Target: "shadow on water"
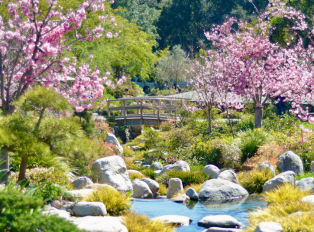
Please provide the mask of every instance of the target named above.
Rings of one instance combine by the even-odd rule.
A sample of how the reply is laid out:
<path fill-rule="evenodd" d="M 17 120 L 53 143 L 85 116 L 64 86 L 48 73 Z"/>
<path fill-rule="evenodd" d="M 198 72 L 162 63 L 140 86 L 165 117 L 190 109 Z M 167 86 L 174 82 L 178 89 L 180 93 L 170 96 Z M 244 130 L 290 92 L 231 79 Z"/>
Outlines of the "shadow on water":
<path fill-rule="evenodd" d="M 176 229 L 179 232 L 202 231 L 206 228 L 200 227 L 196 224 L 204 217 L 210 215 L 221 215 L 226 214 L 232 216 L 241 222 L 245 225 L 249 224 L 248 223 L 248 212 L 255 211 L 258 207 L 262 208 L 266 207 L 266 203 L 258 196 L 251 196 L 247 197 L 231 200 L 225 200 L 224 203 L 219 202 L 215 201 L 202 201 L 198 202 L 194 201 L 191 201 L 187 204 L 183 204 L 175 203 L 167 199 L 134 199 L 132 202 L 132 207 L 131 209 L 136 211 L 141 214 L 145 214 L 153 218 L 154 217 L 165 215 L 180 215 L 189 217 L 194 221 L 188 226 L 180 227 Z"/>

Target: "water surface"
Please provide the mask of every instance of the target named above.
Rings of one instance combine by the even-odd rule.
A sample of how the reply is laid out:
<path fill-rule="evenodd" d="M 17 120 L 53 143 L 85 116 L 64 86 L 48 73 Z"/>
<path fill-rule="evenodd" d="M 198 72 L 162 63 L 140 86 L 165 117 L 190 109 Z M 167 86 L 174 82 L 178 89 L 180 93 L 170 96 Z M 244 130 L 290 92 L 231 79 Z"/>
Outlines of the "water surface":
<path fill-rule="evenodd" d="M 245 225 L 248 225 L 248 213 L 255 210 L 259 207 L 263 208 L 266 207 L 266 203 L 260 197 L 256 196 L 250 196 L 244 200 L 243 198 L 240 202 L 234 203 L 229 203 L 219 204 L 199 202 L 192 202 L 188 205 L 181 204 L 173 202 L 167 199 L 134 199 L 132 202 L 132 207 L 131 209 L 136 211 L 141 214 L 145 214 L 151 217 L 151 218 L 164 215 L 179 215 L 186 216 L 192 219 L 192 223 L 188 226 L 178 227 L 177 230 L 179 232 L 201 232 L 206 228 L 197 226 L 198 221 L 204 217 L 210 215 L 221 215 L 226 214 L 232 216 Z"/>

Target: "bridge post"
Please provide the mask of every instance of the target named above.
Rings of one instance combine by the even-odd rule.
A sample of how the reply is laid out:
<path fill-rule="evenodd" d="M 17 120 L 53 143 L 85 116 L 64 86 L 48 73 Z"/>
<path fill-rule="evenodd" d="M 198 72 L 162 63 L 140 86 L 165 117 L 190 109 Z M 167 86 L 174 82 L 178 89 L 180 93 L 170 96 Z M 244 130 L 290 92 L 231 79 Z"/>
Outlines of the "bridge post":
<path fill-rule="evenodd" d="M 177 121 L 177 107 L 175 107 L 175 124 Z"/>
<path fill-rule="evenodd" d="M 110 114 L 110 102 L 108 99 L 107 104 L 107 115 L 109 118 Z"/>
<path fill-rule="evenodd" d="M 136 100 L 137 105 L 139 105 L 139 100 Z M 137 113 L 139 116 L 139 109 L 137 109 Z"/>
<path fill-rule="evenodd" d="M 124 112 L 124 125 L 126 125 L 126 118 L 127 114 L 126 107 L 126 100 L 123 100 L 125 101 L 121 101 L 123 102 Z"/>
<path fill-rule="evenodd" d="M 161 107 L 160 102 L 159 100 L 158 105 L 158 122 L 160 126 L 160 105 Z"/>
<path fill-rule="evenodd" d="M 143 124 L 143 100 L 141 100 L 141 124 Z"/>

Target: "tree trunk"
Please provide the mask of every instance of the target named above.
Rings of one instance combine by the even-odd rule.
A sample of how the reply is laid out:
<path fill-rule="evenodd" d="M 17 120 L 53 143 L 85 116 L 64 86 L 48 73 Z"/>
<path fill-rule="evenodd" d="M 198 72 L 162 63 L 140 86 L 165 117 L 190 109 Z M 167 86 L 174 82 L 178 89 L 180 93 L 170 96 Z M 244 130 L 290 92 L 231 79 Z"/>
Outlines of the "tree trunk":
<path fill-rule="evenodd" d="M 26 171 L 28 159 L 28 155 L 24 155 L 23 157 L 22 155 L 22 158 L 20 166 L 19 176 L 18 181 L 24 181 L 26 178 Z"/>
<path fill-rule="evenodd" d="M 255 110 L 255 128 L 261 128 L 262 126 L 263 112 L 263 108 L 256 107 Z"/>
<path fill-rule="evenodd" d="M 211 107 L 208 107 L 208 131 L 210 135 L 212 133 L 212 129 L 211 116 Z"/>
<path fill-rule="evenodd" d="M 0 152 L 0 184 L 8 182 L 9 166 L 9 159 L 8 152 L 7 152 L 3 150 L 1 151 Z"/>
<path fill-rule="evenodd" d="M 120 78 L 121 74 L 121 68 L 122 67 L 118 66 L 116 68 L 116 75 L 118 79 Z"/>

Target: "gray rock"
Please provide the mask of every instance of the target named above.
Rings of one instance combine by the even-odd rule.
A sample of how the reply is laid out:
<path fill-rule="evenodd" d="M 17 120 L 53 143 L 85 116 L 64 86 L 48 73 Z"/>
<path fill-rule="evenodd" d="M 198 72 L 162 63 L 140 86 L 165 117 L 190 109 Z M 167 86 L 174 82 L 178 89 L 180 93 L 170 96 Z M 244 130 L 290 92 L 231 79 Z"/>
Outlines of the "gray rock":
<path fill-rule="evenodd" d="M 159 174 L 161 175 L 162 174 L 168 171 L 176 169 L 174 170 L 189 171 L 190 171 L 190 168 L 187 162 L 183 161 L 177 161 L 176 163 L 172 164 L 166 165 Z"/>
<path fill-rule="evenodd" d="M 211 215 L 203 218 L 198 222 L 198 225 L 206 228 L 213 227 L 234 228 L 238 228 L 242 226 L 242 223 L 237 220 L 231 216 L 229 215 Z"/>
<path fill-rule="evenodd" d="M 145 138 L 141 138 L 139 142 L 142 143 L 144 143 L 146 139 Z"/>
<path fill-rule="evenodd" d="M 273 222 L 263 222 L 259 224 L 254 231 L 255 232 L 283 232 L 283 228 L 282 227 L 279 223 Z"/>
<path fill-rule="evenodd" d="M 287 171 L 280 174 L 265 182 L 264 186 L 263 187 L 263 191 L 268 191 L 276 188 L 281 185 L 285 183 L 289 183 L 293 185 L 295 184 L 295 173 L 292 171 Z"/>
<path fill-rule="evenodd" d="M 227 199 L 240 198 L 248 195 L 248 193 L 246 189 L 239 185 L 229 181 L 221 179 L 211 179 L 203 183 L 203 184 L 198 194 L 200 199 L 203 200 L 218 200 Z"/>
<path fill-rule="evenodd" d="M 61 201 L 57 200 L 53 200 L 51 204 L 51 206 L 57 208 L 58 209 L 62 208 L 63 204 Z"/>
<path fill-rule="evenodd" d="M 154 180 L 147 178 L 142 178 L 141 181 L 144 181 L 149 187 L 153 194 L 154 194 L 159 191 L 159 183 Z"/>
<path fill-rule="evenodd" d="M 154 173 L 157 173 L 155 174 L 160 175 L 161 170 L 155 170 Z"/>
<path fill-rule="evenodd" d="M 78 190 L 71 190 L 66 192 L 70 195 L 71 199 L 82 200 L 93 193 L 95 191 L 92 189 L 82 189 Z"/>
<path fill-rule="evenodd" d="M 72 212 L 73 212 L 75 216 L 106 216 L 107 214 L 106 206 L 101 202 L 79 202 L 72 208 Z"/>
<path fill-rule="evenodd" d="M 85 216 L 87 217 L 75 218 L 70 218 L 72 219 L 68 221 L 70 221 L 76 225 L 79 229 L 85 230 L 88 232 L 128 232 L 127 228 L 123 225 L 120 218 L 118 217 L 114 217 L 104 216 L 106 217 L 98 216 Z"/>
<path fill-rule="evenodd" d="M 63 218 L 67 219 L 70 218 L 70 213 L 64 210 L 58 210 L 57 208 L 51 207 L 45 207 L 45 208 L 42 212 L 43 215 L 53 215 Z"/>
<path fill-rule="evenodd" d="M 150 168 L 150 165 L 146 164 L 143 164 L 142 167 L 147 169 Z"/>
<path fill-rule="evenodd" d="M 314 178 L 312 177 L 307 177 L 309 178 L 304 178 L 299 181 L 297 181 L 295 185 L 299 187 L 300 190 L 312 190 L 313 192 L 314 188 Z"/>
<path fill-rule="evenodd" d="M 172 178 L 169 180 L 169 184 L 167 194 L 167 198 L 171 198 L 180 193 L 183 193 L 183 188 L 182 181 L 178 178 Z"/>
<path fill-rule="evenodd" d="M 189 201 L 190 200 L 189 196 L 188 196 L 185 194 L 181 194 L 181 195 L 171 198 L 170 200 L 177 203 L 185 203 Z"/>
<path fill-rule="evenodd" d="M 94 184 L 88 185 L 84 188 L 87 189 L 93 189 L 100 190 L 104 188 L 110 188 L 116 191 L 117 191 L 113 186 L 106 184 L 100 184 L 96 183 Z"/>
<path fill-rule="evenodd" d="M 189 217 L 176 215 L 163 215 L 165 216 L 161 216 L 150 219 L 153 221 L 159 221 L 165 224 L 169 224 L 177 226 L 187 226 L 193 221 Z"/>
<path fill-rule="evenodd" d="M 132 184 L 133 184 L 133 195 L 131 195 L 135 198 L 153 198 L 153 194 L 147 183 L 138 179 L 135 179 Z"/>
<path fill-rule="evenodd" d="M 80 189 L 84 188 L 88 185 L 93 184 L 93 183 L 90 179 L 90 178 L 83 176 L 84 177 L 80 177 L 76 179 L 72 182 L 72 185 L 75 187 L 73 188 Z"/>
<path fill-rule="evenodd" d="M 132 191 L 132 184 L 130 180 L 124 160 L 121 157 L 117 156 L 110 156 L 108 157 L 107 157 L 96 160 L 92 166 L 92 170 L 98 183 L 104 184 L 108 184 L 115 187 L 117 190 L 125 192 Z"/>
<path fill-rule="evenodd" d="M 131 148 L 134 152 L 135 151 L 138 149 L 138 146 L 131 146 Z"/>
<path fill-rule="evenodd" d="M 159 162 L 155 162 L 151 164 L 150 168 L 156 170 L 162 170 L 163 168 L 162 164 Z"/>
<path fill-rule="evenodd" d="M 308 195 L 310 196 L 303 197 L 301 200 L 301 202 L 306 203 L 310 203 L 314 205 L 314 195 Z"/>
<path fill-rule="evenodd" d="M 206 165 L 202 171 L 202 173 L 204 173 L 210 176 L 210 178 L 217 178 L 220 172 L 220 170 L 217 166 L 210 164 L 208 165 Z"/>
<path fill-rule="evenodd" d="M 211 227 L 207 229 L 202 232 L 239 232 L 243 231 L 242 229 L 230 228 L 215 227 Z"/>
<path fill-rule="evenodd" d="M 277 163 L 277 167 L 283 172 L 288 171 L 292 171 L 296 173 L 297 174 L 302 174 L 304 173 L 304 169 L 302 160 L 301 159 L 298 155 L 291 151 L 289 151 L 279 156 L 279 160 Z"/>
<path fill-rule="evenodd" d="M 263 162 L 262 164 L 261 162 L 257 168 L 257 170 L 262 171 L 260 170 L 266 169 L 270 170 L 275 176 L 275 171 L 276 171 L 274 167 L 270 164 L 266 162 Z"/>
<path fill-rule="evenodd" d="M 222 172 L 218 175 L 218 179 L 222 179 L 227 180 L 234 183 L 239 184 L 239 183 L 236 173 L 232 170 L 226 170 Z"/>
<path fill-rule="evenodd" d="M 198 200 L 199 196 L 198 198 L 198 194 L 193 187 L 190 187 L 188 190 L 187 188 L 186 195 L 190 197 L 191 200 Z"/>
<path fill-rule="evenodd" d="M 114 144 L 112 145 L 116 146 L 118 152 L 121 156 L 123 153 L 123 148 L 120 143 L 117 139 L 115 135 L 111 133 L 108 132 L 107 135 L 106 142 L 110 144 Z"/>

